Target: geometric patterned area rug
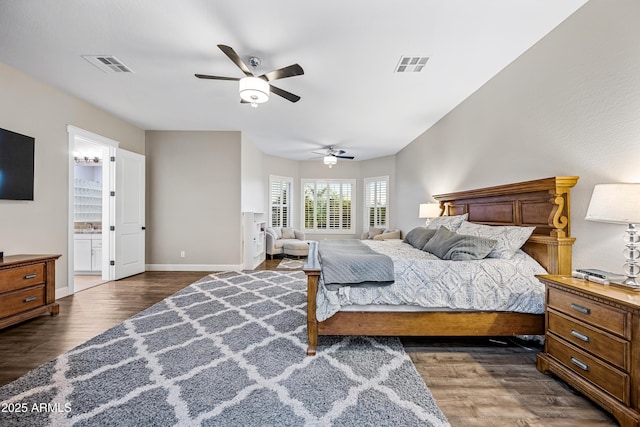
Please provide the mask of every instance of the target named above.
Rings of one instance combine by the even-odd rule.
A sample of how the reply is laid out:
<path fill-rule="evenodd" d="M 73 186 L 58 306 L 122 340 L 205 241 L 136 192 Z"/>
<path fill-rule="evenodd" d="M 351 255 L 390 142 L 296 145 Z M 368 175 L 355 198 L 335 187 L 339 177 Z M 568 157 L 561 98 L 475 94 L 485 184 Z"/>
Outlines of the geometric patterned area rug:
<path fill-rule="evenodd" d="M 306 278 L 302 271 L 271 271 L 228 272 L 209 275 L 98 336 L 30 372 L 17 380 L 0 388 L 0 426 L 7 426 L 286 426 L 386 426 L 445 426 L 449 425 L 397 338 L 347 337 L 320 337 L 317 356 L 306 357 Z"/>
<path fill-rule="evenodd" d="M 302 269 L 303 267 L 307 262 L 306 256 L 305 258 L 298 259 L 294 259 L 285 257 L 280 262 L 276 268 L 281 269 Z"/>

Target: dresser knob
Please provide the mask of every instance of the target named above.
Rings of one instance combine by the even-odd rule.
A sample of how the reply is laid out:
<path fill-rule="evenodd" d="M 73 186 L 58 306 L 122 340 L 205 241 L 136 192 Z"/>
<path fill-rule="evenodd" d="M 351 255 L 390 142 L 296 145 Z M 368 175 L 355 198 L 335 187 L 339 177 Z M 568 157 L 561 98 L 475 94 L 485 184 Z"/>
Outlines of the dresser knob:
<path fill-rule="evenodd" d="M 583 341 L 588 342 L 590 341 L 590 337 L 580 332 L 575 330 L 571 330 L 571 335 Z"/>
<path fill-rule="evenodd" d="M 33 273 L 34 274 L 28 274 L 23 276 L 23 279 L 31 279 L 37 277 L 37 274 Z"/>
<path fill-rule="evenodd" d="M 571 306 L 572 309 L 582 313 L 585 314 L 589 315 L 590 313 L 590 309 L 579 305 L 574 303 L 572 303 Z"/>
<path fill-rule="evenodd" d="M 29 296 L 31 297 L 24 298 L 23 301 L 25 303 L 32 302 L 30 301 L 34 301 L 38 298 L 35 296 Z"/>
<path fill-rule="evenodd" d="M 585 371 L 589 371 L 589 366 L 585 363 L 581 361 L 574 357 L 571 357 L 570 359 L 573 364 L 581 369 Z"/>

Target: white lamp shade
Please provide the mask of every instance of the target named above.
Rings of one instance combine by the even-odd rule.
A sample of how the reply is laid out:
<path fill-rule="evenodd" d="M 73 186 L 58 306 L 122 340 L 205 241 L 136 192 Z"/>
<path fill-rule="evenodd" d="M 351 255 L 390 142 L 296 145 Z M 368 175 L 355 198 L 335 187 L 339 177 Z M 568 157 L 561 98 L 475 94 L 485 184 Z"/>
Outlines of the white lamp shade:
<path fill-rule="evenodd" d="M 419 205 L 419 218 L 435 218 L 440 216 L 441 210 L 439 203 L 424 203 Z"/>
<path fill-rule="evenodd" d="M 618 184 L 599 184 L 594 187 L 585 220 L 613 223 L 626 224 L 640 224 L 640 183 L 620 183 Z"/>
<path fill-rule="evenodd" d="M 246 101 L 253 104 L 259 104 L 268 101 L 270 92 L 270 88 L 268 82 L 258 77 L 244 77 L 239 82 L 239 93 L 241 98 Z"/>
<path fill-rule="evenodd" d="M 337 164 L 337 158 L 334 156 L 325 156 L 323 160 L 324 164 L 327 165 L 331 166 Z"/>

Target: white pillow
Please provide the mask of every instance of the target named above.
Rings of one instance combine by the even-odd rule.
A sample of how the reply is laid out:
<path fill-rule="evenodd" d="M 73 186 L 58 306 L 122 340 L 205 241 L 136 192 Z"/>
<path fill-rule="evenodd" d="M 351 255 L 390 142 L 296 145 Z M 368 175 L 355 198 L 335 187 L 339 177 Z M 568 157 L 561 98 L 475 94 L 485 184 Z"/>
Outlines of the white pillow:
<path fill-rule="evenodd" d="M 440 216 L 432 219 L 429 223 L 426 228 L 429 229 L 437 229 L 441 226 L 443 226 L 451 231 L 457 232 L 459 227 L 463 222 L 467 220 L 469 214 L 465 213 L 466 214 L 451 216 Z"/>
<path fill-rule="evenodd" d="M 384 230 L 380 228 L 374 227 L 370 227 L 369 230 L 368 235 L 368 239 L 372 239 L 376 236 L 382 234 Z"/>
<path fill-rule="evenodd" d="M 282 230 L 282 239 L 294 239 L 296 238 L 295 233 L 295 231 L 293 227 L 283 227 Z"/>
<path fill-rule="evenodd" d="M 535 227 L 515 226 L 494 226 L 472 223 L 465 221 L 459 226 L 458 233 L 492 239 L 498 241 L 493 250 L 488 254 L 487 258 L 496 258 L 511 259 L 519 249 L 523 246 L 534 231 Z"/>

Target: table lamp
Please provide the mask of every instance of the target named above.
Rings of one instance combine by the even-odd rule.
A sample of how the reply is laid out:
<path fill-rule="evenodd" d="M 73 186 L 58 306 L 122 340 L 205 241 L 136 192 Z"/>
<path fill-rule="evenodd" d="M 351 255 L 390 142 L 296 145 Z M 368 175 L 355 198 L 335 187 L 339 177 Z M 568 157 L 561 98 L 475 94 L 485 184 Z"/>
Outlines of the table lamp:
<path fill-rule="evenodd" d="M 623 252 L 625 256 L 624 273 L 626 277 L 623 284 L 633 288 L 640 288 L 640 284 L 637 279 L 640 274 L 640 266 L 637 261 L 640 256 L 640 235 L 635 225 L 640 223 L 640 183 L 617 183 L 613 184 L 599 184 L 594 187 L 585 220 L 621 224 L 627 224 L 628 227 L 624 236 L 625 248 Z"/>

